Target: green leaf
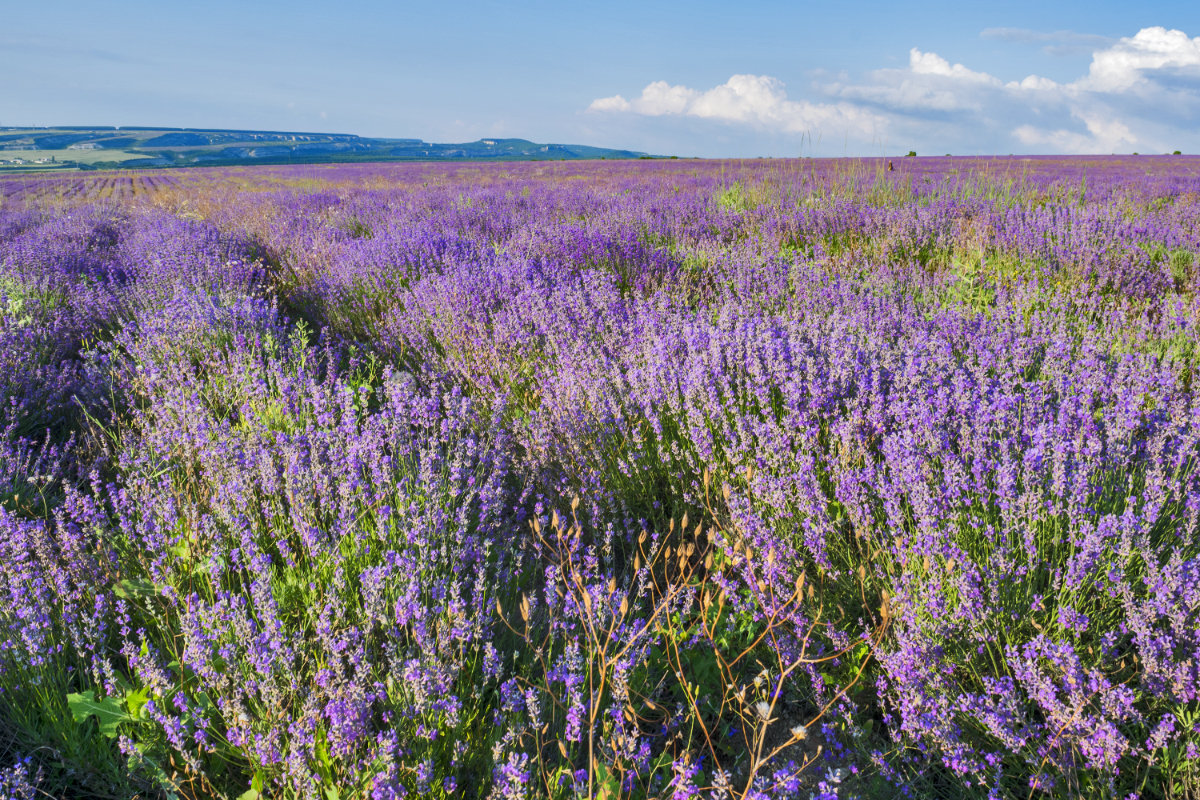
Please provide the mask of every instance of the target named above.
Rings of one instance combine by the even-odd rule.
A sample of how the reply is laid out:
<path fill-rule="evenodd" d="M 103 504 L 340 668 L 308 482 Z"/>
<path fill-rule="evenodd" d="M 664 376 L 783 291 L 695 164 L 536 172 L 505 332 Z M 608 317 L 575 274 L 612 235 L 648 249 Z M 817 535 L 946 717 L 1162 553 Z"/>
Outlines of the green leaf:
<path fill-rule="evenodd" d="M 621 783 L 617 776 L 603 762 L 598 762 L 595 766 L 594 776 L 597 788 L 596 796 L 597 800 L 615 800 L 621 795 Z"/>
<path fill-rule="evenodd" d="M 182 800 L 178 792 L 178 786 L 166 772 L 152 755 L 154 751 L 153 746 L 144 742 L 136 742 L 134 746 L 141 756 L 143 764 L 150 772 L 166 800 Z"/>
<path fill-rule="evenodd" d="M 259 769 L 253 776 L 251 782 L 251 788 L 247 790 L 237 797 L 236 800 L 258 800 L 262 797 L 266 782 L 266 774 Z"/>
<path fill-rule="evenodd" d="M 67 702 L 73 717 L 77 723 L 83 723 L 91 716 L 96 716 L 98 720 L 100 733 L 109 738 L 114 738 L 117 734 L 117 726 L 121 723 L 129 720 L 130 716 L 122 707 L 121 703 L 116 697 L 109 697 L 102 700 L 96 700 L 94 691 L 89 690 L 81 693 L 71 693 L 66 696 Z"/>
<path fill-rule="evenodd" d="M 195 701 L 198 703 L 205 715 L 209 717 L 215 716 L 217 710 L 215 705 L 207 693 L 203 691 L 196 692 Z"/>
<path fill-rule="evenodd" d="M 127 691 L 125 695 L 125 704 L 129 717 L 133 719 L 140 719 L 142 710 L 152 697 L 149 688 L 143 688 L 141 689 Z"/>
<path fill-rule="evenodd" d="M 149 581 L 142 579 L 126 579 L 118 582 L 114 588 L 114 593 L 119 597 L 126 599 L 132 599 L 139 596 L 150 596 L 155 594 L 155 589 L 154 584 Z"/>

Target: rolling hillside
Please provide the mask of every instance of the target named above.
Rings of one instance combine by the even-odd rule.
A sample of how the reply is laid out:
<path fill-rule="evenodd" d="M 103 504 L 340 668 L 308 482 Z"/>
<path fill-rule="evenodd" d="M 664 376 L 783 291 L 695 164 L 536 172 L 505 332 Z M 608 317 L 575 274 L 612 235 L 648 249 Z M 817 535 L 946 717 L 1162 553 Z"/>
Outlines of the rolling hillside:
<path fill-rule="evenodd" d="M 624 159 L 649 157 L 645 153 L 571 144 L 542 144 L 520 139 L 486 139 L 465 143 L 431 143 L 416 139 L 366 138 L 348 134 L 207 129 L 100 127 L 67 126 L 52 128 L 0 128 L 0 171 L 176 167 L 201 165 L 212 166 L 253 163 L 330 163 L 360 161 L 420 161 Z"/>

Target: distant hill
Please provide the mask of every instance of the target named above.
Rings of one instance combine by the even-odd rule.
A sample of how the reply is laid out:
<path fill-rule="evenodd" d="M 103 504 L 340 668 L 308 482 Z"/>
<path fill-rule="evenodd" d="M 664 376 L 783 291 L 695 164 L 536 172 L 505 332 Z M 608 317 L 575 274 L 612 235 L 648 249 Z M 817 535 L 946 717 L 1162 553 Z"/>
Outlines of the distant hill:
<path fill-rule="evenodd" d="M 328 163 L 363 161 L 415 161 L 627 159 L 651 157 L 645 153 L 571 144 L 541 144 L 521 139 L 484 139 L 467 143 L 431 143 L 416 139 L 369 138 L 346 134 L 148 127 L 108 127 L 64 126 L 52 128 L 0 128 L 0 172 L 20 170 L 142 168 L 239 165 L 243 164 Z"/>

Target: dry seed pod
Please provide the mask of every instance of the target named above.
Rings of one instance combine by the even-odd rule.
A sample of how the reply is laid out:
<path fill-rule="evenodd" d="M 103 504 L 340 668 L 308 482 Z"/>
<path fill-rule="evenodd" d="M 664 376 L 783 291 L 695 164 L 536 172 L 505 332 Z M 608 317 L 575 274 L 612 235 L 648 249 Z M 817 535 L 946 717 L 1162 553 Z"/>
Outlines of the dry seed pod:
<path fill-rule="evenodd" d="M 776 556 L 776 552 L 774 548 L 771 548 L 768 553 L 766 563 L 768 567 L 773 566 Z"/>
<path fill-rule="evenodd" d="M 946 569 L 948 572 L 953 570 L 956 564 L 956 560 L 952 558 L 946 564 Z"/>
<path fill-rule="evenodd" d="M 730 498 L 731 493 L 731 489 L 729 485 L 725 484 L 722 488 L 722 495 L 725 502 L 728 503 Z"/>
<path fill-rule="evenodd" d="M 688 527 L 688 515 L 686 511 L 682 516 L 680 526 L 681 530 L 685 531 Z"/>
<path fill-rule="evenodd" d="M 866 573 L 864 565 L 860 565 L 857 571 L 858 578 L 860 583 L 865 582 Z"/>
<path fill-rule="evenodd" d="M 923 557 L 923 565 L 924 571 L 928 573 L 930 570 L 930 560 L 928 556 Z"/>
<path fill-rule="evenodd" d="M 502 606 L 499 598 L 496 598 L 495 603 L 495 608 L 497 613 L 502 617 L 504 616 Z"/>
<path fill-rule="evenodd" d="M 628 613 L 629 606 L 627 597 L 623 597 L 621 602 L 620 609 L 620 616 L 623 617 Z"/>
<path fill-rule="evenodd" d="M 541 525 L 539 519 L 536 517 L 534 517 L 531 524 L 536 534 L 540 535 L 541 531 Z"/>
<path fill-rule="evenodd" d="M 551 523 L 552 527 L 556 528 L 560 528 L 560 521 L 556 510 L 552 511 Z"/>
<path fill-rule="evenodd" d="M 795 587 L 797 595 L 803 597 L 803 591 L 807 573 L 801 572 L 797 578 L 795 583 Z"/>
<path fill-rule="evenodd" d="M 520 606 L 520 611 L 522 618 L 526 623 L 529 619 L 530 607 L 527 596 L 523 594 Z"/>
<path fill-rule="evenodd" d="M 561 756 L 565 759 L 569 758 L 567 749 L 564 743 L 560 739 L 558 742 L 558 746 Z"/>
<path fill-rule="evenodd" d="M 711 552 L 707 554 L 704 562 L 704 566 L 705 570 L 711 570 L 714 558 Z"/>
<path fill-rule="evenodd" d="M 580 503 L 580 500 L 578 496 L 573 496 L 571 503 L 571 508 L 573 512 L 577 509 Z"/>
<path fill-rule="evenodd" d="M 643 529 L 639 535 L 638 541 L 640 545 L 645 542 L 648 536 L 647 531 Z"/>
<path fill-rule="evenodd" d="M 641 560 L 640 555 L 635 555 L 634 564 L 634 573 L 640 571 L 641 564 Z"/>
<path fill-rule="evenodd" d="M 615 592 L 617 583 L 615 578 L 610 578 L 608 585 L 608 592 L 611 594 Z"/>

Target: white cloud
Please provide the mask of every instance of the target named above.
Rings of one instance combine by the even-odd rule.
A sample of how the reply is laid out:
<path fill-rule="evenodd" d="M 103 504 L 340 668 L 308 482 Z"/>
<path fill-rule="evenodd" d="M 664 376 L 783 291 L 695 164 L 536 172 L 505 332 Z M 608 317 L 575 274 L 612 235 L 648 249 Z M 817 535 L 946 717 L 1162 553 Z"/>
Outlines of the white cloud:
<path fill-rule="evenodd" d="M 986 73 L 973 71 L 960 64 L 951 65 L 948 61 L 935 53 L 924 53 L 913 47 L 910 52 L 910 71 L 916 75 L 930 75 L 946 77 L 970 83 L 995 86 L 1001 84 L 998 79 Z"/>
<path fill-rule="evenodd" d="M 1046 130 L 1027 124 L 1021 125 L 1013 130 L 1014 137 L 1021 143 L 1032 146 L 1047 146 L 1057 151 L 1079 153 L 1114 152 L 1128 146 L 1136 145 L 1138 140 L 1129 127 L 1119 120 L 1093 116 L 1085 116 L 1075 115 L 1085 123 L 1087 134 L 1065 129 Z"/>
<path fill-rule="evenodd" d="M 1010 82 L 1005 84 L 1006 88 L 1016 90 L 1043 91 L 1051 91 L 1059 88 L 1059 84 L 1050 79 L 1035 75 L 1030 75 L 1019 82 Z"/>
<path fill-rule="evenodd" d="M 700 94 L 696 91 L 683 86 L 673 86 L 664 81 L 657 81 L 650 84 L 644 89 L 641 97 L 635 103 L 635 109 L 644 114 L 652 115 L 675 114 L 687 113 L 687 109 L 690 103 Z"/>
<path fill-rule="evenodd" d="M 848 103 L 817 103 L 788 99 L 783 83 L 774 77 L 743 74 L 733 76 L 722 85 L 704 91 L 656 80 L 646 86 L 639 97 L 629 101 L 620 95 L 594 100 L 587 110 L 599 112 L 629 112 L 649 116 L 677 115 L 753 125 L 773 130 L 791 133 L 803 133 L 819 130 L 840 133 L 848 131 L 869 137 L 878 133 L 887 122 L 879 115 Z"/>
<path fill-rule="evenodd" d="M 1123 38 L 1111 47 L 1094 53 L 1088 76 L 1080 82 L 1080 86 L 1097 91 L 1122 92 L 1134 87 L 1152 72 L 1167 69 L 1200 67 L 1200 37 L 1190 39 L 1183 31 L 1152 27 L 1143 29 L 1131 38 Z"/>
<path fill-rule="evenodd" d="M 588 111 L 611 112 L 622 112 L 632 110 L 629 102 L 619 95 L 594 100 L 589 106 Z"/>
<path fill-rule="evenodd" d="M 783 134 L 809 133 L 834 139 L 844 135 L 861 143 L 887 142 L 894 149 L 925 148 L 925 152 L 968 149 L 975 152 L 1045 151 L 1098 153 L 1139 150 L 1200 149 L 1200 40 L 1180 31 L 1151 26 L 1119 40 L 1073 32 L 1040 33 L 1018 29 L 988 29 L 982 36 L 1002 41 L 1093 49 L 1088 72 L 1066 83 L 1037 75 L 999 76 L 950 61 L 936 53 L 911 47 L 906 67 L 869 70 L 860 78 L 817 79 L 813 84 L 816 98 L 789 97 L 781 80 L 766 75 L 735 75 L 723 84 L 703 91 L 658 80 L 647 85 L 640 96 L 627 100 L 620 95 L 597 99 L 588 107 L 591 111 L 652 117 L 673 116 L 719 120 Z"/>

